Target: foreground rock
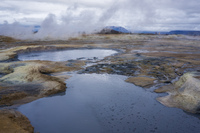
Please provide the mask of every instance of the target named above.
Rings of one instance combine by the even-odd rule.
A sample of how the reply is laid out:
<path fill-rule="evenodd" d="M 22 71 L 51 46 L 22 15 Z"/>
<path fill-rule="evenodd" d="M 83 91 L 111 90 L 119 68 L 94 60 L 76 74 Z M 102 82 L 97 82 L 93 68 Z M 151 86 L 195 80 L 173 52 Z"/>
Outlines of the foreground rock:
<path fill-rule="evenodd" d="M 0 65 L 0 69 L 1 73 L 6 74 L 6 75 L 0 78 L 0 105 L 9 105 L 26 103 L 39 98 L 53 94 L 54 94 L 65 91 L 66 89 L 66 84 L 64 80 L 63 81 L 63 76 L 59 77 L 58 75 L 54 76 L 49 75 L 49 74 L 57 72 L 68 71 L 76 70 L 81 68 L 81 67 L 84 63 L 83 61 L 65 62 L 60 62 L 40 61 L 30 61 L 25 62 L 21 62 L 1 63 Z M 70 64 L 70 66 L 67 65 Z"/>
<path fill-rule="evenodd" d="M 180 108 L 186 111 L 194 113 L 200 113 L 200 72 L 190 72 L 192 73 L 187 73 L 182 76 L 179 80 L 172 85 L 160 88 L 161 89 L 154 90 L 157 92 L 166 92 L 170 95 L 163 97 L 161 97 L 157 98 L 158 101 L 163 104 L 169 107 L 175 107 Z"/>
<path fill-rule="evenodd" d="M 0 132 L 3 133 L 33 133 L 34 131 L 34 129 L 30 123 L 30 121 L 23 115 L 19 112 L 14 110 L 0 110 Z"/>

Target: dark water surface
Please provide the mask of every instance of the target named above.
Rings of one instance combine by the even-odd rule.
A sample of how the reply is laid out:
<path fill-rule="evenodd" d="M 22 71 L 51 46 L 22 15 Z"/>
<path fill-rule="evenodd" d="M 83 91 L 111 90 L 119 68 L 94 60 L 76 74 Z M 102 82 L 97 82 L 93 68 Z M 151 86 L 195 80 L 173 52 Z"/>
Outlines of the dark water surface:
<path fill-rule="evenodd" d="M 149 133 L 153 132 L 160 133 L 199 133 L 200 129 L 200 120 L 196 117 L 188 114 L 179 109 L 165 107 L 154 99 L 159 95 L 152 92 L 125 82 L 126 76 L 102 74 L 73 74 L 71 78 L 66 81 L 68 87 L 65 94 L 40 99 L 30 103 L 21 106 L 17 109 L 27 116 L 30 120 L 36 131 L 43 133 L 133 133 L 131 132 L 140 133 Z"/>
<path fill-rule="evenodd" d="M 70 60 L 81 59 L 85 60 L 87 59 L 91 60 L 96 59 L 103 59 L 104 57 L 112 55 L 117 53 L 118 52 L 114 50 L 102 49 L 77 49 L 75 50 L 65 50 L 59 51 L 41 52 L 33 52 L 25 54 L 22 54 L 18 55 L 18 59 L 23 61 L 28 60 L 41 60 L 58 61 L 65 61 Z"/>
<path fill-rule="evenodd" d="M 0 78 L 4 76 L 4 74 L 0 74 Z"/>

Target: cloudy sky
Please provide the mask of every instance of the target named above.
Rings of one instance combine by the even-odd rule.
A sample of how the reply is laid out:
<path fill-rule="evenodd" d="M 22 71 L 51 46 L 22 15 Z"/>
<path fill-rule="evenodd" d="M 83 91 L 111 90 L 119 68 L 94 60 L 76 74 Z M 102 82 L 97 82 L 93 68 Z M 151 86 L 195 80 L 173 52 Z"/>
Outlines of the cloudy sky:
<path fill-rule="evenodd" d="M 92 0 L 1 0 L 0 5 L 0 24 L 6 26 L 10 25 L 14 26 L 19 25 L 41 25 L 47 29 L 50 27 L 55 31 L 64 32 L 62 33 L 70 32 L 68 33 L 82 31 L 86 30 L 91 31 L 99 27 L 108 26 L 123 26 L 134 31 L 141 30 L 154 30 L 159 31 L 182 30 L 200 30 L 200 0 L 102 0 L 98 1 Z M 62 31 L 64 27 L 68 30 Z M 0 32 L 2 34 L 2 28 Z"/>

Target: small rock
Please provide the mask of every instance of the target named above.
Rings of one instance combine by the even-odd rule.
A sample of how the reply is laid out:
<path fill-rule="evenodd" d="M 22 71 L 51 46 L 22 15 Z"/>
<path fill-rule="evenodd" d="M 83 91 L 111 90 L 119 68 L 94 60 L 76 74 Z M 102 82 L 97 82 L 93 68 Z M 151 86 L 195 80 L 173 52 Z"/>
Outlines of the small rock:
<path fill-rule="evenodd" d="M 174 87 L 171 83 L 170 85 L 163 86 L 159 88 L 154 90 L 154 92 L 159 93 L 163 93 L 168 92 L 174 89 Z"/>
<path fill-rule="evenodd" d="M 154 85 L 154 83 L 155 79 L 146 77 L 131 77 L 127 79 L 126 82 L 129 82 L 135 84 L 136 86 L 145 87 L 143 88 L 148 88 Z"/>

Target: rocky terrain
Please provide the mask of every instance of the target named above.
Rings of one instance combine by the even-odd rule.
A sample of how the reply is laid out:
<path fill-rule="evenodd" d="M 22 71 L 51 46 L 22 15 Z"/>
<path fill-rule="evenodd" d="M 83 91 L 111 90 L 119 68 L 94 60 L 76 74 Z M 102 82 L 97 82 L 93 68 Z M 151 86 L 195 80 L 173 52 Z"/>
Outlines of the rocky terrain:
<path fill-rule="evenodd" d="M 86 35 L 75 38 L 71 38 L 67 40 L 43 41 L 19 40 L 2 36 L 0 38 L 0 104 L 2 109 L 11 106 L 29 102 L 39 98 L 65 91 L 66 87 L 65 79 L 70 78 L 67 76 L 63 76 L 61 72 L 78 71 L 78 73 L 104 73 L 124 75 L 129 77 L 126 81 L 147 89 L 154 86 L 156 93 L 168 93 L 168 96 L 157 98 L 158 101 L 167 106 L 180 108 L 186 111 L 194 113 L 200 113 L 200 86 L 199 82 L 200 78 L 200 37 L 185 36 L 179 35 L 156 35 L 118 34 L 116 35 Z M 36 51 L 50 51 L 68 49 L 80 49 L 83 48 L 89 49 L 96 48 L 113 49 L 119 51 L 116 55 L 107 57 L 101 61 L 97 61 L 92 65 L 85 67 L 84 66 L 92 61 L 88 60 L 78 60 L 58 62 L 48 61 L 19 61 L 17 58 L 18 54 Z M 3 113 L 0 113 L 0 117 L 3 117 L 6 110 L 3 110 Z M 19 115 L 23 118 L 25 116 Z M 7 112 L 11 112 L 8 109 Z M 31 129 L 29 132 L 33 132 Z"/>

